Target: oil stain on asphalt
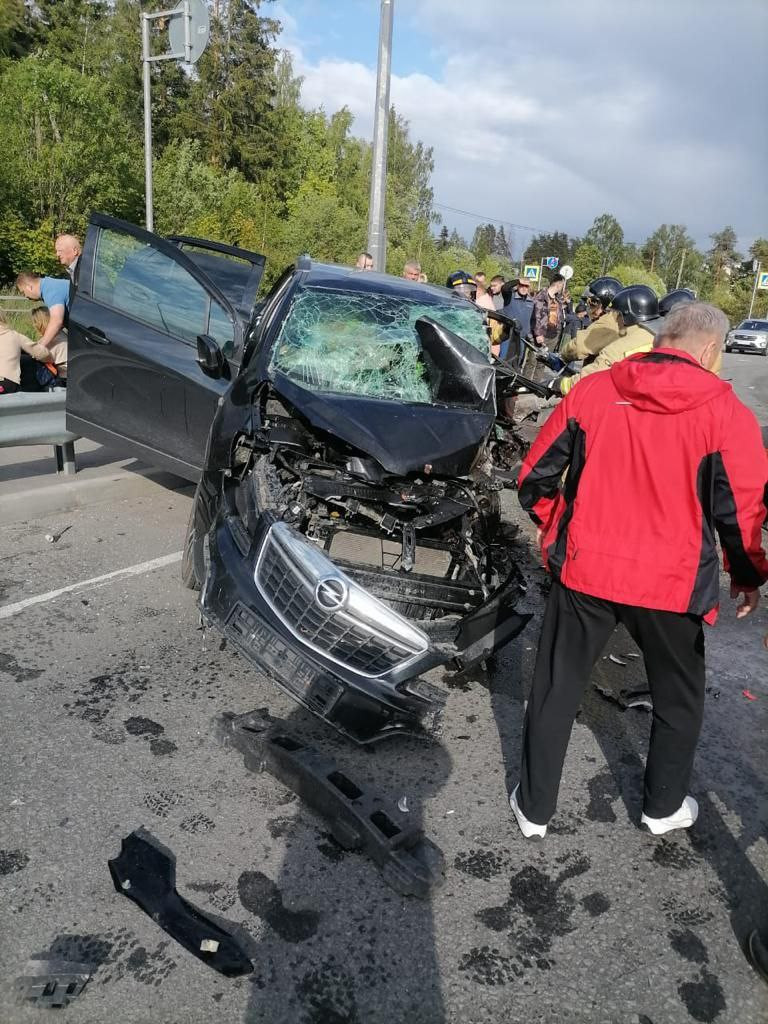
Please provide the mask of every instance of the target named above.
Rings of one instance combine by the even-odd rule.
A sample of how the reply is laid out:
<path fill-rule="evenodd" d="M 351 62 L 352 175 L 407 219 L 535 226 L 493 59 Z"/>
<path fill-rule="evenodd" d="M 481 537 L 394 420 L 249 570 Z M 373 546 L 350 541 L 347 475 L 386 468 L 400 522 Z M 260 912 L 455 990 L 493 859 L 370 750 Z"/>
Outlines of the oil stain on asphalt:
<path fill-rule="evenodd" d="M 515 948 L 526 951 L 514 956 L 505 956 L 497 948 L 488 946 L 476 947 L 462 957 L 458 968 L 478 984 L 493 986 L 506 984 L 530 969 L 549 970 L 554 963 L 549 955 L 554 939 L 573 931 L 572 916 L 576 906 L 576 897 L 563 884 L 566 880 L 586 873 L 591 865 L 589 858 L 575 852 L 561 858 L 565 866 L 557 877 L 553 878 L 532 865 L 525 866 L 510 879 L 510 894 L 506 902 L 499 906 L 485 908 L 476 912 L 475 917 L 491 931 L 507 933 Z"/>
<path fill-rule="evenodd" d="M 19 872 L 23 870 L 27 867 L 29 860 L 29 856 L 25 851 L 18 849 L 12 850 L 0 850 L 0 876 Z"/>

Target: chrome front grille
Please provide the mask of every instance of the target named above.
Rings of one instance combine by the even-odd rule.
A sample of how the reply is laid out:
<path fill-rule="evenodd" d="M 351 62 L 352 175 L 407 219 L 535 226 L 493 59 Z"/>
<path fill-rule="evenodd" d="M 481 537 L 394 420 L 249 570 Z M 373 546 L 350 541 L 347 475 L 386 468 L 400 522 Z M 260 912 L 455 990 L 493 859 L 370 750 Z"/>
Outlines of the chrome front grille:
<path fill-rule="evenodd" d="M 403 620 L 404 637 L 395 636 L 380 620 L 387 618 L 396 625 L 400 616 L 380 605 L 380 619 L 376 621 L 377 600 L 366 593 L 363 599 L 373 613 L 362 616 L 348 605 L 333 611 L 323 607 L 317 598 L 318 584 L 330 581 L 346 594 L 353 587 L 358 593 L 365 593 L 342 573 L 318 549 L 279 522 L 270 529 L 258 559 L 254 577 L 261 594 L 287 627 L 310 648 L 355 671 L 367 676 L 379 676 L 403 665 L 427 649 L 427 638 Z"/>

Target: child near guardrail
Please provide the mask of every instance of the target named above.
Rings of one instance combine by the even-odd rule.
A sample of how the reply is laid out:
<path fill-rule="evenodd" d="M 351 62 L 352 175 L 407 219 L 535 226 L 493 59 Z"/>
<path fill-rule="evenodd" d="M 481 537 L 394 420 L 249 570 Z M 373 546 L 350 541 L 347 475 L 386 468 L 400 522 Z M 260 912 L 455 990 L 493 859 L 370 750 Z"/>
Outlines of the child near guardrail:
<path fill-rule="evenodd" d="M 39 384 L 44 387 L 48 388 L 52 386 L 66 386 L 67 368 L 67 332 L 63 330 L 57 333 L 52 342 L 47 347 L 40 344 L 25 345 L 25 351 L 42 364 L 37 367 L 36 377 Z M 44 335 L 50 321 L 50 312 L 46 306 L 35 307 L 32 312 L 31 317 L 33 325 L 39 337 Z"/>
<path fill-rule="evenodd" d="M 0 310 L 0 396 L 14 393 L 21 390 L 21 353 L 25 352 L 37 361 L 36 376 L 40 387 L 48 387 L 57 382 L 66 380 L 67 349 L 66 336 L 63 332 L 56 336 L 50 349 L 31 340 L 10 326 Z M 45 330 L 49 317 L 48 311 L 44 306 L 33 311 L 32 317 L 35 328 L 41 336 Z"/>

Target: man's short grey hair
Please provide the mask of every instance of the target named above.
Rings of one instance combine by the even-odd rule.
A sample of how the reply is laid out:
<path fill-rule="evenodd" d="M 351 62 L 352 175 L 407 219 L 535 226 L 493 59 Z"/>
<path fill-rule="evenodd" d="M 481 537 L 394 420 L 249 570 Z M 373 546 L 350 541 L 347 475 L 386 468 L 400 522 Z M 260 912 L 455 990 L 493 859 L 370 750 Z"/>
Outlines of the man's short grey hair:
<path fill-rule="evenodd" d="M 421 265 L 418 261 L 414 260 L 410 260 L 405 263 L 404 267 L 404 271 L 409 270 L 421 273 Z"/>
<path fill-rule="evenodd" d="M 681 302 L 674 307 L 664 319 L 661 327 L 655 338 L 654 347 L 689 348 L 705 344 L 714 337 L 721 345 L 730 326 L 727 316 L 718 308 L 705 302 Z"/>

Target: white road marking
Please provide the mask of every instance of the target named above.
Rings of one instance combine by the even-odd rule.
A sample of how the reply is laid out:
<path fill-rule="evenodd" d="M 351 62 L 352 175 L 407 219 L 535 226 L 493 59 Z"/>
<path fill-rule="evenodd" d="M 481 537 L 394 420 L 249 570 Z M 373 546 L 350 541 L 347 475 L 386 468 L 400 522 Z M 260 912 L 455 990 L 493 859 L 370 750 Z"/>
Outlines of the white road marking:
<path fill-rule="evenodd" d="M 0 619 L 9 618 L 30 607 L 48 602 L 66 594 L 79 593 L 102 585 L 118 579 L 141 575 L 154 570 L 179 562 L 182 557 L 182 551 L 178 552 L 121 569 L 42 594 L 27 598 L 11 604 L 0 606 Z"/>

